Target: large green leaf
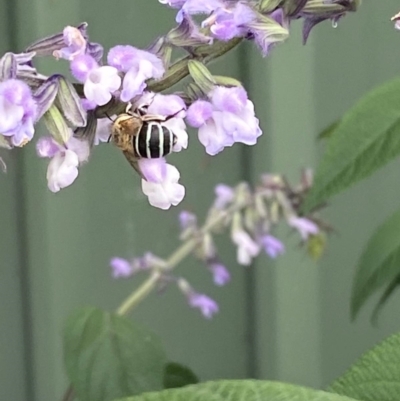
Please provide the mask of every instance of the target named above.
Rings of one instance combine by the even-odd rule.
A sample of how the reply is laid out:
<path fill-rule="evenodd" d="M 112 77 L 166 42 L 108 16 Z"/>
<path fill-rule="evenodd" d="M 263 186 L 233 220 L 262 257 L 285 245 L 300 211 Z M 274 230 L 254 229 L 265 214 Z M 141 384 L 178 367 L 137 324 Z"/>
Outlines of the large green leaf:
<path fill-rule="evenodd" d="M 166 358 L 160 341 L 152 333 L 123 317 L 94 308 L 85 308 L 76 312 L 68 319 L 64 335 L 64 356 L 67 374 L 80 401 L 109 401 L 116 398 L 130 396 L 144 392 L 162 389 L 164 369 L 166 362 Z"/>
<path fill-rule="evenodd" d="M 400 153 L 400 79 L 396 79 L 374 90 L 367 95 L 345 115 L 335 130 L 331 132 L 330 139 L 327 143 L 327 149 L 316 172 L 315 183 L 306 199 L 303 209 L 306 212 L 323 203 L 330 197 L 340 192 L 369 175 L 387 163 Z"/>
<path fill-rule="evenodd" d="M 400 332 L 385 340 L 380 344 L 365 354 L 341 377 L 332 384 L 328 390 L 338 394 L 359 399 L 365 401 L 398 401 L 400 398 Z"/>
<path fill-rule="evenodd" d="M 360 259 L 353 283 L 351 306 L 351 312 L 352 318 L 355 318 L 360 309 L 367 299 L 380 288 L 395 281 L 400 273 L 400 210 L 393 215 L 381 226 L 377 230 L 368 242 L 364 251 Z M 387 297 L 382 300 L 387 300 Z"/>
<path fill-rule="evenodd" d="M 233 380 L 225 381 L 209 382 L 176 389 L 166 390 L 159 392 L 148 393 L 135 397 L 128 398 L 119 401 L 350 401 L 353 399 L 339 395 L 331 393 L 293 385 L 285 383 L 251 380 Z"/>
<path fill-rule="evenodd" d="M 171 362 L 166 365 L 164 375 L 164 388 L 167 389 L 184 387 L 185 386 L 198 383 L 199 381 L 196 375 L 187 367 L 175 362 Z"/>

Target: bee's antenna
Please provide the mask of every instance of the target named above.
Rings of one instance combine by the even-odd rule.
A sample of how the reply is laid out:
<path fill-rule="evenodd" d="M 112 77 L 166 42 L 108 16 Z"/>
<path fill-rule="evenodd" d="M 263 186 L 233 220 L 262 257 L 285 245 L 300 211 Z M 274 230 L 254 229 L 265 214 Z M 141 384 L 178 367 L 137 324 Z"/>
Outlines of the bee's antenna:
<path fill-rule="evenodd" d="M 112 119 L 108 114 L 109 113 L 105 113 L 106 116 L 110 121 L 114 122 L 116 121 Z"/>

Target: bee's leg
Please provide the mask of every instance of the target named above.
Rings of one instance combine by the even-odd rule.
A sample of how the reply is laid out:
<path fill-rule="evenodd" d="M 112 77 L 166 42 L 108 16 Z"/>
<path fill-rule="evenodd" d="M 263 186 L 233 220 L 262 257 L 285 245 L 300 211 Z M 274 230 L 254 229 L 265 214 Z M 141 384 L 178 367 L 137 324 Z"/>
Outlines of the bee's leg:
<path fill-rule="evenodd" d="M 180 112 L 186 110 L 184 109 L 180 109 L 180 110 L 173 114 L 168 116 L 166 116 L 164 121 L 167 121 L 171 119 L 176 117 Z"/>
<path fill-rule="evenodd" d="M 131 102 L 128 102 L 125 110 L 126 114 L 131 114 L 133 105 L 132 104 Z"/>

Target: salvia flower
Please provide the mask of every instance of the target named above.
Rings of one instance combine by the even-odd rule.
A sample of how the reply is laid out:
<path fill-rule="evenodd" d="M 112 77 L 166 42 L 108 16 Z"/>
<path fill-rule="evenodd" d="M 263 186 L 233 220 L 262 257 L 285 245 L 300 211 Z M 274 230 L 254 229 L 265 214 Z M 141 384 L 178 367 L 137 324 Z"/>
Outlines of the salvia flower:
<path fill-rule="evenodd" d="M 221 86 L 216 86 L 209 95 L 210 101 L 198 100 L 193 103 L 189 108 L 187 114 L 187 120 L 190 125 L 199 128 L 198 136 L 200 142 L 205 146 L 207 154 L 214 155 L 222 151 L 225 147 L 230 146 L 237 142 L 243 143 L 249 145 L 254 145 L 262 132 L 259 126 L 259 122 L 254 113 L 254 104 L 248 99 L 247 94 L 243 87 L 235 87 L 229 88 Z"/>
<path fill-rule="evenodd" d="M 63 31 L 63 39 L 65 46 L 59 49 L 53 51 L 53 56 L 57 59 L 62 58 L 71 61 L 76 57 L 85 54 L 87 42 L 82 33 L 80 29 L 72 26 L 66 26 Z"/>
<path fill-rule="evenodd" d="M 215 261 L 209 261 L 207 265 L 208 269 L 209 269 L 213 276 L 213 280 L 215 285 L 219 286 L 223 286 L 227 284 L 230 281 L 231 277 L 229 271 L 222 263 Z"/>
<path fill-rule="evenodd" d="M 150 204 L 155 207 L 165 210 L 180 203 L 184 197 L 185 193 L 185 187 L 179 183 L 180 173 L 176 167 L 166 163 L 165 159 L 162 158 L 158 159 L 139 159 L 139 166 L 145 178 L 146 179 L 142 179 L 142 191 L 148 198 Z"/>
<path fill-rule="evenodd" d="M 237 260 L 239 264 L 246 265 L 251 265 L 252 259 L 258 255 L 260 251 L 260 246 L 246 231 L 242 230 L 234 230 L 231 237 L 233 242 L 237 245 Z"/>
<path fill-rule="evenodd" d="M 146 80 L 152 78 L 158 79 L 162 77 L 165 71 L 165 70 L 162 60 L 152 53 L 127 45 L 119 45 L 110 49 L 108 56 L 108 64 L 114 67 L 125 74 L 122 85 L 122 90 L 120 96 L 122 101 L 129 101 L 135 97 L 142 94 L 146 87 Z"/>
<path fill-rule="evenodd" d="M 206 295 L 195 292 L 186 280 L 182 279 L 178 279 L 178 287 L 183 293 L 186 297 L 188 302 L 191 307 L 199 309 L 203 316 L 208 319 L 211 319 L 215 313 L 217 313 L 219 310 L 218 304 L 212 299 Z"/>
<path fill-rule="evenodd" d="M 317 224 L 316 224 L 312 221 L 306 218 L 293 216 L 288 219 L 288 224 L 292 227 L 296 229 L 299 233 L 303 240 L 307 240 L 310 235 L 314 235 L 318 233 L 319 232 L 319 228 Z"/>
<path fill-rule="evenodd" d="M 107 104 L 112 99 L 112 94 L 120 88 L 121 84 L 121 79 L 116 68 L 111 66 L 99 66 L 99 65 L 94 58 L 88 55 L 83 55 L 75 57 L 70 64 L 71 71 L 75 78 L 82 82 L 84 85 L 84 93 L 87 100 L 99 106 Z"/>
<path fill-rule="evenodd" d="M 236 37 L 242 37 L 247 35 L 249 31 L 248 24 L 256 19 L 256 14 L 248 5 L 242 2 L 238 2 L 230 6 L 218 7 L 207 19 L 202 22 L 202 27 L 209 27 L 214 37 L 223 41 L 227 41 Z"/>
<path fill-rule="evenodd" d="M 115 257 L 110 260 L 110 266 L 112 270 L 112 274 L 113 278 L 125 278 L 129 277 L 133 275 L 134 271 L 132 264 L 127 260 L 122 258 L 116 257 Z"/>
<path fill-rule="evenodd" d="M 38 157 L 44 157 L 51 158 L 47 171 L 48 188 L 53 192 L 57 192 L 73 183 L 78 175 L 78 166 L 88 160 L 89 154 L 89 145 L 87 142 L 71 137 L 66 144 L 62 146 L 55 142 L 52 137 L 43 137 L 39 139 L 36 146 Z"/>
<path fill-rule="evenodd" d="M 215 10 L 219 8 L 224 6 L 224 1 L 220 0 L 204 0 L 200 1 L 196 0 L 184 0 L 186 1 L 178 0 L 158 0 L 163 4 L 167 4 L 171 7 L 180 9 L 176 17 L 176 22 L 180 23 L 186 15 L 206 14 L 210 14 Z"/>
<path fill-rule="evenodd" d="M 36 117 L 37 107 L 32 95 L 31 91 L 27 84 L 17 79 L 9 79 L 0 83 L 0 133 L 5 136 L 10 138 L 11 143 L 15 146 L 21 146 L 32 139 L 34 134 L 34 124 Z"/>
<path fill-rule="evenodd" d="M 219 210 L 225 209 L 225 207 L 233 201 L 235 196 L 235 192 L 234 189 L 224 184 L 218 184 L 215 188 L 214 192 L 215 192 L 216 197 L 213 206 L 217 209 L 221 209 Z"/>
<path fill-rule="evenodd" d="M 266 253 L 270 258 L 274 259 L 281 255 L 285 252 L 285 246 L 280 240 L 273 236 L 269 234 L 268 234 L 266 235 L 265 235 L 260 238 L 260 242 L 264 249 Z"/>

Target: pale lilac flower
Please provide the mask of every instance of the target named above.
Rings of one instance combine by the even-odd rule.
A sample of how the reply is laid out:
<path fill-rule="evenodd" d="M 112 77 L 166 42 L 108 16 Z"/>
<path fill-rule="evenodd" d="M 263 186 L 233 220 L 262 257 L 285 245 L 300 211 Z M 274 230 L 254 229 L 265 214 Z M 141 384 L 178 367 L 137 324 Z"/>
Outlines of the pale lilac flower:
<path fill-rule="evenodd" d="M 12 144 L 16 146 L 21 146 L 32 139 L 34 132 L 34 123 L 36 118 L 37 108 L 36 104 L 33 99 L 31 91 L 27 84 L 19 80 L 14 79 L 10 79 L 0 83 L 0 133 L 5 136 L 10 138 Z"/>
<path fill-rule="evenodd" d="M 223 41 L 227 41 L 235 37 L 241 37 L 246 36 L 249 32 L 248 24 L 252 22 L 256 19 L 256 14 L 250 7 L 242 2 L 238 2 L 230 7 L 221 7 L 215 10 L 210 17 L 203 21 L 202 26 L 205 27 L 209 27 L 214 37 Z"/>
<path fill-rule="evenodd" d="M 209 95 L 211 102 L 200 100 L 195 101 L 189 108 L 187 114 L 187 120 L 190 125 L 199 128 L 198 134 L 199 140 L 205 147 L 208 154 L 214 155 L 220 152 L 226 147 L 231 146 L 236 142 L 240 142 L 249 145 L 253 145 L 257 142 L 257 138 L 262 134 L 258 120 L 254 114 L 254 104 L 248 99 L 246 91 L 241 87 L 237 87 L 229 88 L 220 86 L 216 86 Z"/>
<path fill-rule="evenodd" d="M 303 240 L 307 240 L 310 235 L 315 235 L 319 232 L 319 228 L 317 224 L 316 224 L 312 221 L 306 218 L 293 216 L 288 219 L 288 224 L 294 228 L 298 231 Z"/>
<path fill-rule="evenodd" d="M 232 202 L 234 199 L 235 194 L 234 189 L 224 184 L 218 184 L 215 188 L 214 193 L 215 191 L 216 198 L 213 207 L 214 207 L 221 210 L 225 208 L 228 204 Z"/>
<path fill-rule="evenodd" d="M 36 148 L 38 156 L 43 158 L 48 157 L 50 158 L 55 156 L 57 154 L 56 153 L 60 152 L 60 145 L 54 141 L 53 137 L 49 136 L 43 136 L 37 141 Z"/>
<path fill-rule="evenodd" d="M 74 182 L 78 175 L 78 169 L 79 161 L 77 155 L 72 151 L 67 149 L 62 152 L 57 153 L 52 159 L 49 164 L 46 177 L 48 182 L 48 187 L 53 193 L 60 191 L 61 189 L 71 185 Z"/>
<path fill-rule="evenodd" d="M 108 103 L 112 99 L 112 94 L 120 88 L 121 84 L 121 79 L 116 68 L 109 66 L 99 66 L 95 59 L 88 55 L 82 55 L 74 58 L 70 65 L 71 71 L 75 78 L 84 83 L 84 92 L 86 99 L 100 106 Z"/>
<path fill-rule="evenodd" d="M 165 68 L 161 59 L 154 54 L 128 45 L 127 46 L 119 45 L 110 49 L 108 56 L 108 64 L 116 68 L 120 71 L 125 73 L 123 80 L 120 97 L 122 101 L 129 101 L 134 97 L 142 94 L 146 87 L 146 80 L 152 78 L 158 79 L 162 77 L 165 71 Z"/>
<path fill-rule="evenodd" d="M 158 0 L 163 4 L 167 4 L 174 8 L 180 8 L 175 20 L 179 23 L 182 21 L 185 15 L 205 14 L 209 14 L 218 8 L 223 7 L 225 2 L 221 0 L 201 0 L 203 1 L 195 0 L 184 0 L 186 1 L 178 0 Z"/>
<path fill-rule="evenodd" d="M 85 54 L 87 42 L 82 33 L 80 29 L 72 26 L 66 26 L 63 31 L 63 39 L 66 46 L 60 49 L 53 52 L 53 56 L 57 59 L 62 58 L 71 61 L 77 56 Z"/>
<path fill-rule="evenodd" d="M 115 257 L 110 260 L 110 266 L 112 270 L 112 274 L 113 278 L 125 278 L 129 277 L 133 275 L 134 271 L 132 264 L 127 260 L 122 258 L 116 257 Z"/>
<path fill-rule="evenodd" d="M 189 228 L 194 227 L 197 225 L 197 217 L 193 213 L 186 211 L 181 211 L 179 214 L 179 221 L 181 229 L 184 230 Z"/>
<path fill-rule="evenodd" d="M 252 259 L 258 255 L 260 251 L 260 245 L 257 244 L 246 231 L 242 230 L 235 230 L 232 234 L 232 240 L 237 246 L 237 260 L 239 264 L 246 265 L 251 265 Z"/>
<path fill-rule="evenodd" d="M 57 192 L 73 183 L 78 175 L 78 169 L 79 165 L 87 160 L 89 156 L 89 145 L 86 141 L 82 141 L 78 139 L 71 137 L 66 144 L 62 146 L 55 142 L 53 138 L 49 137 L 42 137 L 37 144 L 37 152 L 40 157 L 45 157 L 52 158 L 48 166 L 47 173 L 48 188 L 53 192 Z"/>
<path fill-rule="evenodd" d="M 217 313 L 219 310 L 218 304 L 212 299 L 206 295 L 193 292 L 188 296 L 188 301 L 190 306 L 194 308 L 198 308 L 201 312 L 204 317 L 210 320 L 216 312 Z"/>
<path fill-rule="evenodd" d="M 166 164 L 165 160 L 161 158 L 162 159 L 139 159 L 139 167 L 146 179 L 142 179 L 142 191 L 148 198 L 149 202 L 152 206 L 160 208 L 165 210 L 180 203 L 184 197 L 185 193 L 185 187 L 178 183 L 180 176 L 178 169 L 172 165 Z"/>
<path fill-rule="evenodd" d="M 280 240 L 273 236 L 269 234 L 267 234 L 260 238 L 260 242 L 262 246 L 263 246 L 266 253 L 268 255 L 273 259 L 274 259 L 285 252 L 285 246 Z"/>
<path fill-rule="evenodd" d="M 108 142 L 110 136 L 111 130 L 112 120 L 116 117 L 114 116 L 110 116 L 111 120 L 108 118 L 102 118 L 97 120 L 97 125 L 95 137 L 93 144 L 95 146 L 96 146 L 101 143 Z"/>
<path fill-rule="evenodd" d="M 208 268 L 211 272 L 213 276 L 213 280 L 216 285 L 219 286 L 223 286 L 229 282 L 231 278 L 230 274 L 227 268 L 222 264 L 214 261 L 215 262 L 209 262 L 208 264 Z"/>
<path fill-rule="evenodd" d="M 181 278 L 177 282 L 179 288 L 186 297 L 190 306 L 194 308 L 198 308 L 201 312 L 205 318 L 209 319 L 213 317 L 213 315 L 219 311 L 218 305 L 216 302 L 206 295 L 197 293 L 194 290 L 187 281 Z"/>

